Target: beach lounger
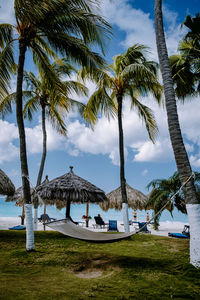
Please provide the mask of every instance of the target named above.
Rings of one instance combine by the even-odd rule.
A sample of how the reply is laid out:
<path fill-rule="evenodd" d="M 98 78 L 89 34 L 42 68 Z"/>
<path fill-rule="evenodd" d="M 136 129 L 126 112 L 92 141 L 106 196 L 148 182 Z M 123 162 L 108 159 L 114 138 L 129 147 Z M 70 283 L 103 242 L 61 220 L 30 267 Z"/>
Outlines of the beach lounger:
<path fill-rule="evenodd" d="M 99 228 L 97 227 L 104 228 L 109 224 L 106 224 L 100 216 L 96 216 L 94 217 L 96 224 L 92 225 L 97 228 Z"/>
<path fill-rule="evenodd" d="M 10 228 L 7 229 L 11 230 L 25 230 L 26 228 L 27 227 L 20 225 L 16 225 L 18 226 L 14 226 Z"/>
<path fill-rule="evenodd" d="M 119 231 L 117 227 L 117 220 L 109 220 L 108 227 L 108 231 L 117 231 L 118 232 Z"/>
<path fill-rule="evenodd" d="M 190 237 L 186 235 L 181 233 L 170 233 L 169 231 L 168 236 L 171 237 L 180 238 L 184 239 L 188 239 Z"/>
<path fill-rule="evenodd" d="M 48 214 L 43 214 L 39 217 L 41 218 L 38 218 L 38 221 L 44 223 L 53 221 L 57 220 L 54 218 L 50 218 Z"/>
<path fill-rule="evenodd" d="M 147 226 L 144 226 L 148 223 L 146 222 L 138 222 L 139 230 L 142 228 L 144 228 L 139 232 L 146 233 L 152 233 L 148 230 Z"/>
<path fill-rule="evenodd" d="M 189 225 L 184 225 L 184 227 L 182 233 L 173 233 L 169 232 L 168 235 L 169 237 L 173 237 L 178 238 L 186 239 L 190 238 L 190 229 Z"/>

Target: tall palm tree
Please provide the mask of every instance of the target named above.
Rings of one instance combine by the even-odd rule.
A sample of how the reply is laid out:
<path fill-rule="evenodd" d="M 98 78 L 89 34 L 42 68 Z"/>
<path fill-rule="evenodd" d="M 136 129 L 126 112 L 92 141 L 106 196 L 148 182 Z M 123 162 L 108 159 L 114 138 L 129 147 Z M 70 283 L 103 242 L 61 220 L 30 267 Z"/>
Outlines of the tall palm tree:
<path fill-rule="evenodd" d="M 43 144 L 43 148 L 41 161 L 37 179 L 36 187 L 41 184 L 43 174 L 47 151 L 47 142 L 46 121 L 46 115 L 55 129 L 61 134 L 66 135 L 67 129 L 64 120 L 65 114 L 72 109 L 77 108 L 82 115 L 85 105 L 80 102 L 70 98 L 70 93 L 74 92 L 80 96 L 83 95 L 87 96 L 87 88 L 77 81 L 67 80 L 60 82 L 59 89 L 56 84 L 54 85 L 50 85 L 42 69 L 39 73 L 39 79 L 31 72 L 25 74 L 24 78 L 28 84 L 29 90 L 31 91 L 32 97 L 25 103 L 24 108 L 24 115 L 31 121 L 33 117 L 33 113 L 39 109 L 42 111 L 42 122 Z M 51 65 L 58 78 L 65 76 L 71 77 L 72 73 L 76 71 L 74 67 L 65 59 L 60 59 Z M 34 219 L 35 231 L 37 228 L 37 222 L 38 218 L 37 213 L 38 204 L 35 200 L 34 206 L 35 210 Z"/>
<path fill-rule="evenodd" d="M 162 88 L 157 79 L 157 66 L 156 62 L 148 61 L 145 56 L 148 49 L 143 45 L 136 44 L 128 49 L 126 53 L 114 57 L 113 63 L 110 67 L 110 73 L 100 70 L 94 74 L 89 73 L 88 77 L 96 81 L 97 85 L 97 89 L 96 90 L 89 100 L 84 113 L 85 118 L 95 123 L 99 111 L 107 115 L 108 117 L 117 114 L 118 121 L 119 137 L 120 170 L 120 181 L 124 215 L 124 221 L 125 231 L 129 232 L 128 210 L 126 189 L 126 185 L 124 161 L 124 142 L 122 120 L 122 104 L 125 97 L 129 97 L 131 101 L 131 108 L 136 109 L 139 117 L 143 120 L 150 138 L 153 142 L 157 132 L 157 128 L 153 113 L 149 108 L 140 102 L 140 96 L 144 96 L 151 92 L 158 102 L 160 101 Z M 81 76 L 83 78 L 87 77 L 87 70 L 82 70 Z"/>
<path fill-rule="evenodd" d="M 22 99 L 22 92 L 24 64 L 27 50 L 31 51 L 34 62 L 42 67 L 46 73 L 51 74 L 49 58 L 54 56 L 52 49 L 73 60 L 78 63 L 89 66 L 91 69 L 104 64 L 103 60 L 98 54 L 91 51 L 87 46 L 95 45 L 100 46 L 102 50 L 104 45 L 103 33 L 107 34 L 110 29 L 109 25 L 101 17 L 94 14 L 92 8 L 94 4 L 94 0 L 79 0 L 75 1 L 69 0 L 49 0 L 48 2 L 43 0 L 15 0 L 14 5 L 16 25 L 4 24 L 0 24 L 0 45 L 2 49 L 9 51 L 10 55 L 13 55 L 11 50 L 14 42 L 18 41 L 19 50 L 17 74 L 16 103 L 16 114 L 19 133 L 20 147 L 20 156 L 23 192 L 25 201 L 26 218 L 27 222 L 26 227 L 27 240 L 26 247 L 27 251 L 35 250 L 32 217 L 32 210 L 28 169 L 26 145 L 23 116 Z M 0 75 L 4 71 L 2 62 L 0 65 Z M 4 65 L 5 69 L 9 73 L 9 65 Z M 48 79 L 53 83 L 52 76 L 48 75 Z"/>
<path fill-rule="evenodd" d="M 32 72 L 28 73 L 24 70 L 24 78 L 27 83 L 28 90 L 23 91 L 23 97 L 26 102 L 24 106 L 24 116 L 31 121 L 33 117 L 33 113 L 39 110 L 42 110 L 42 122 L 43 144 L 43 148 L 41 161 L 37 179 L 36 186 L 40 185 L 41 183 L 46 158 L 47 148 L 46 115 L 54 128 L 61 134 L 66 135 L 67 129 L 64 120 L 66 113 L 77 108 L 82 116 L 85 105 L 77 100 L 70 98 L 70 93 L 75 93 L 80 96 L 87 96 L 87 88 L 79 82 L 67 79 L 74 73 L 78 71 L 68 62 L 68 60 L 63 58 L 57 60 L 51 65 L 53 74 L 57 80 L 54 85 L 50 84 L 43 70 L 40 70 L 38 79 Z M 7 113 L 12 113 L 12 104 L 16 104 L 16 92 L 8 95 L 0 102 L 0 112 L 3 117 L 4 118 Z M 35 197 L 34 206 L 34 229 L 37 230 L 37 222 L 38 218 L 37 214 L 38 208 L 38 202 Z M 66 81 L 61 81 L 62 77 L 65 77 Z M 60 81 L 59 87 L 55 84 Z"/>
<path fill-rule="evenodd" d="M 192 172 L 190 164 L 186 150 L 184 144 L 182 137 L 178 116 L 175 95 L 169 61 L 167 50 L 163 25 L 162 10 L 162 0 L 155 0 L 155 20 L 156 38 L 158 54 L 163 81 L 166 107 L 167 113 L 169 133 L 176 162 L 177 167 L 181 182 L 183 184 L 185 180 L 191 176 Z M 191 178 L 185 186 L 184 190 L 184 197 L 188 214 L 190 224 L 191 228 L 190 249 L 190 261 L 195 267 L 200 267 L 200 233 L 199 229 L 200 225 L 200 207 L 200 203 L 197 197 L 196 193 L 193 179 Z"/>

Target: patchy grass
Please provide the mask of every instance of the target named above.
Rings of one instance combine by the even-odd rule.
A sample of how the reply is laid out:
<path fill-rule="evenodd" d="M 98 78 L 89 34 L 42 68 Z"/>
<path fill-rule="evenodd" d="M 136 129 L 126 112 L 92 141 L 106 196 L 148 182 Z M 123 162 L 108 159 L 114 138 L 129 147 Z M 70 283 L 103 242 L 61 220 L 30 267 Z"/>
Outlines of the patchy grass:
<path fill-rule="evenodd" d="M 26 253 L 25 248 L 25 232 L 20 231 L 0 231 L 0 299 L 46 299 L 108 299 L 196 299 L 200 299 L 200 270 L 197 270 L 189 264 L 189 241 L 150 235 L 139 234 L 134 236 L 130 239 L 110 244 L 94 244 L 76 240 L 57 233 L 48 231 L 35 233 L 36 252 Z"/>

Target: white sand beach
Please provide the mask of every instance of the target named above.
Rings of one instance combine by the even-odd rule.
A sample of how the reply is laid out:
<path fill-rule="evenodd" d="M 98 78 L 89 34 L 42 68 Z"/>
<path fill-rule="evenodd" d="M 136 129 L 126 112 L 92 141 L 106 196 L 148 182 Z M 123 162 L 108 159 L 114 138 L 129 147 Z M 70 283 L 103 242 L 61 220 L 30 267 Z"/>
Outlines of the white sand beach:
<path fill-rule="evenodd" d="M 153 230 L 152 225 L 148 225 L 148 230 L 151 231 L 151 234 L 163 236 L 168 236 L 168 232 L 177 232 L 181 233 L 183 229 L 184 225 L 188 225 L 188 223 L 185 223 L 173 221 L 168 221 L 164 222 L 160 222 L 159 230 Z M 21 221 L 20 217 L 0 217 L 0 230 L 6 230 L 11 227 L 22 224 L 21 223 Z M 106 229 L 95 229 L 93 225 L 94 223 L 92 219 L 89 223 L 89 230 L 98 231 L 106 231 Z M 118 228 L 120 232 L 124 232 L 124 227 L 122 224 L 122 222 L 118 221 Z M 43 224 L 39 222 L 38 223 L 38 230 L 43 230 Z M 136 225 L 132 225 L 131 227 L 130 225 L 130 230 L 133 231 L 136 229 Z M 46 226 L 46 230 L 53 230 L 51 229 Z M 83 224 L 79 225 L 82 226 L 82 225 Z"/>

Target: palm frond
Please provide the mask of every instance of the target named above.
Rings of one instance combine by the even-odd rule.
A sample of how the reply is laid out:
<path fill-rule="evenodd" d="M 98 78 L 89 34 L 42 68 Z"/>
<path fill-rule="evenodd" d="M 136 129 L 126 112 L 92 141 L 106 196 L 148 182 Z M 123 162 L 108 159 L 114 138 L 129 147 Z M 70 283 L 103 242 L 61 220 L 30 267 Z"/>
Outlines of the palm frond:
<path fill-rule="evenodd" d="M 28 119 L 30 121 L 31 121 L 33 117 L 33 113 L 39 110 L 40 106 L 40 102 L 38 96 L 35 96 L 31 98 L 25 103 L 24 107 L 23 112 L 24 117 Z"/>
<path fill-rule="evenodd" d="M 84 117 L 87 122 L 91 122 L 91 124 L 95 124 L 96 120 L 97 122 L 98 113 L 103 114 L 109 119 L 111 118 L 109 117 L 115 117 L 116 115 L 117 110 L 115 104 L 112 99 L 108 94 L 104 86 L 102 86 L 92 94 L 86 106 L 84 113 Z"/>
<path fill-rule="evenodd" d="M 141 118 L 145 125 L 148 133 L 149 137 L 154 144 L 155 141 L 155 137 L 156 137 L 158 133 L 158 129 L 154 115 L 152 110 L 145 105 L 144 105 L 134 97 L 131 97 L 131 104 L 132 108 L 134 108 L 138 111 L 138 115 L 140 119 Z"/>
<path fill-rule="evenodd" d="M 9 94 L 4 98 L 0 101 L 0 112 L 3 119 L 8 113 L 12 113 L 12 104 L 14 104 L 16 100 L 16 93 L 11 93 L 13 94 Z"/>
<path fill-rule="evenodd" d="M 87 96 L 88 94 L 88 88 L 86 86 L 79 82 L 70 80 L 71 81 L 67 81 L 67 80 L 63 82 L 62 81 L 63 87 L 63 93 L 67 95 L 70 95 L 71 93 L 75 93 L 79 96 L 83 96 L 81 95 Z"/>
<path fill-rule="evenodd" d="M 53 127 L 54 129 L 55 127 L 56 131 L 65 136 L 67 135 L 67 129 L 64 121 L 61 115 L 57 110 L 55 106 L 51 106 L 49 112 L 48 116 L 50 120 Z"/>
<path fill-rule="evenodd" d="M 14 26 L 13 26 L 10 24 L 9 24 L 4 23 L 0 24 L 0 47 L 3 48 L 7 45 L 11 43 L 12 43 L 13 39 L 13 32 Z"/>

